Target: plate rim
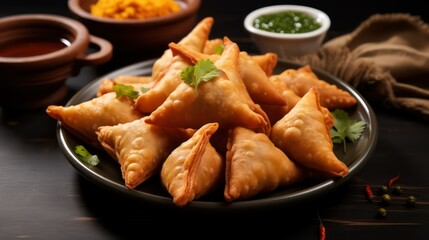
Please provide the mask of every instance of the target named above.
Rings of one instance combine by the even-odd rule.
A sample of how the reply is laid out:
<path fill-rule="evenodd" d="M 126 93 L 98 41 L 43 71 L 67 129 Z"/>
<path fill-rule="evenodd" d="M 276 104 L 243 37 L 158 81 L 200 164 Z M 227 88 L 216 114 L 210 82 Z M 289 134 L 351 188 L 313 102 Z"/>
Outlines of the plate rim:
<path fill-rule="evenodd" d="M 296 206 L 292 203 L 306 202 L 324 195 L 338 188 L 353 177 L 364 167 L 375 150 L 378 140 L 378 125 L 376 116 L 371 106 L 365 98 L 355 89 L 350 85 L 333 75 L 323 70 L 312 68 L 313 72 L 321 79 L 325 78 L 334 80 L 337 86 L 348 91 L 357 98 L 358 102 L 364 110 L 363 112 L 368 119 L 367 126 L 369 129 L 369 146 L 358 159 L 351 163 L 349 167 L 349 173 L 343 177 L 336 179 L 328 179 L 321 182 L 310 187 L 286 194 L 267 198 L 260 198 L 236 201 L 230 203 L 215 201 L 206 201 L 194 200 L 188 203 L 183 209 L 224 211 L 241 210 L 255 210 L 261 208 L 275 208 L 281 206 Z M 57 121 L 57 140 L 63 153 L 68 161 L 83 177 L 99 186 L 117 193 L 122 193 L 128 196 L 143 200 L 149 203 L 161 204 L 165 207 L 178 208 L 172 201 L 171 197 L 162 196 L 133 189 L 126 188 L 124 184 L 121 185 L 91 170 L 91 167 L 82 162 L 78 159 L 67 145 L 66 135 L 76 138 L 61 126 L 61 122 Z M 82 96 L 93 88 L 105 78 L 110 78 L 145 68 L 150 68 L 157 59 L 151 59 L 132 64 L 115 70 L 101 76 L 89 82 L 69 99 L 65 106 L 69 106 L 75 104 Z M 297 68 L 303 66 L 302 64 L 284 60 L 278 60 L 278 66 L 283 64 L 292 68 Z"/>

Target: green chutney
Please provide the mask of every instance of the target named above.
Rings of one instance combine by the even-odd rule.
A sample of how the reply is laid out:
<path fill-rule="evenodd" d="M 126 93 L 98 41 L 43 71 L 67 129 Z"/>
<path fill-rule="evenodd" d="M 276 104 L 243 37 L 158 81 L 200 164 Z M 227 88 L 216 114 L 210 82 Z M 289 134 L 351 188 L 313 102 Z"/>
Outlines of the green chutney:
<path fill-rule="evenodd" d="M 321 27 L 320 23 L 316 21 L 316 19 L 309 15 L 303 12 L 295 11 L 285 11 L 276 13 L 262 15 L 256 18 L 253 23 L 253 26 L 258 29 L 270 32 L 279 33 L 286 33 L 290 34 L 297 33 L 304 33 L 312 31 L 317 29 Z"/>

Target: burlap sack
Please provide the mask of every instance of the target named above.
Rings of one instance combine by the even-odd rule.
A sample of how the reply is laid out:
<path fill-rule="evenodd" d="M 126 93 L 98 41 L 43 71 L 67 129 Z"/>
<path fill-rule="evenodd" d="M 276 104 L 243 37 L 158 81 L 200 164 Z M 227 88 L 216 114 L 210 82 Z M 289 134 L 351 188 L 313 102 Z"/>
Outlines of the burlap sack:
<path fill-rule="evenodd" d="M 429 119 L 429 25 L 423 22 L 420 17 L 402 13 L 393 14 L 376 14 L 360 24 L 353 32 L 333 39 L 325 43 L 317 53 L 299 57 L 291 57 L 290 60 L 304 64 L 308 64 L 312 67 L 324 70 L 347 82 L 357 89 L 368 101 L 382 103 L 387 107 L 393 107 L 410 111 Z"/>

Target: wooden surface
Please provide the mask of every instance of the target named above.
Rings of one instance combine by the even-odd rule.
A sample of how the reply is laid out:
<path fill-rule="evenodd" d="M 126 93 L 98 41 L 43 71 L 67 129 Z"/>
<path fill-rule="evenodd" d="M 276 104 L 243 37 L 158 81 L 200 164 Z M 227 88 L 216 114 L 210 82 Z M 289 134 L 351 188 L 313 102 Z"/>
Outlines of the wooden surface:
<path fill-rule="evenodd" d="M 319 219 L 318 212 L 327 230 L 327 239 L 426 239 L 429 235 L 429 179 L 428 174 L 429 166 L 428 121 L 393 110 L 374 107 L 379 126 L 379 136 L 376 149 L 364 168 L 350 181 L 337 190 L 308 203 L 254 213 L 227 214 L 203 213 L 166 209 L 122 196 L 97 186 L 80 176 L 67 161 L 58 145 L 56 135 L 56 122 L 45 114 L 44 110 L 23 112 L 0 111 L 0 239 L 128 239 L 145 238 L 149 236 L 189 238 L 194 239 L 236 237 L 242 238 L 260 236 L 266 239 L 276 238 L 285 239 L 318 239 Z M 327 12 L 333 20 L 331 36 L 350 31 L 373 13 L 406 11 L 418 15 L 427 20 L 429 16 L 424 7 L 405 1 L 378 1 L 374 4 L 361 2 L 352 8 L 349 3 L 336 4 L 331 1 L 315 4 L 302 0 L 299 4 L 317 7 Z M 200 18 L 211 15 L 215 17 L 214 37 L 226 35 L 250 52 L 256 50 L 243 30 L 242 21 L 246 13 L 258 7 L 282 3 L 278 1 L 247 1 L 246 5 L 228 1 L 204 1 L 200 13 Z M 16 0 L 0 2 L 0 16 L 24 13 L 42 12 L 70 16 L 65 1 L 56 0 L 44 1 L 26 1 Z M 154 56 L 132 56 L 124 59 L 115 58 L 107 64 L 97 67 L 86 67 L 75 77 L 69 79 L 68 84 L 71 96 L 90 81 L 104 74 L 134 62 L 148 59 Z M 380 205 L 367 200 L 364 190 L 365 183 L 370 183 L 375 191 L 395 175 L 401 175 L 397 182 L 405 191 L 399 196 L 393 195 L 393 200 L 387 208 L 388 214 L 385 219 L 376 218 L 376 212 Z M 417 199 L 417 205 L 412 209 L 405 206 L 405 198 L 413 194 Z"/>

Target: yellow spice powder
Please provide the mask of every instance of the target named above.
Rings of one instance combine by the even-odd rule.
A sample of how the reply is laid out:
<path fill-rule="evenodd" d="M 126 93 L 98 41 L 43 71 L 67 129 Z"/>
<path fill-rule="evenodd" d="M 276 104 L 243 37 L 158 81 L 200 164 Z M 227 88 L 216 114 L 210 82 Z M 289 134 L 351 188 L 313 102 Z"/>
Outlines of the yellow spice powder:
<path fill-rule="evenodd" d="M 116 19 L 144 19 L 162 16 L 174 13 L 180 11 L 180 7 L 176 1 L 172 0 L 98 0 L 97 3 L 91 6 L 91 14 L 95 16 Z"/>

